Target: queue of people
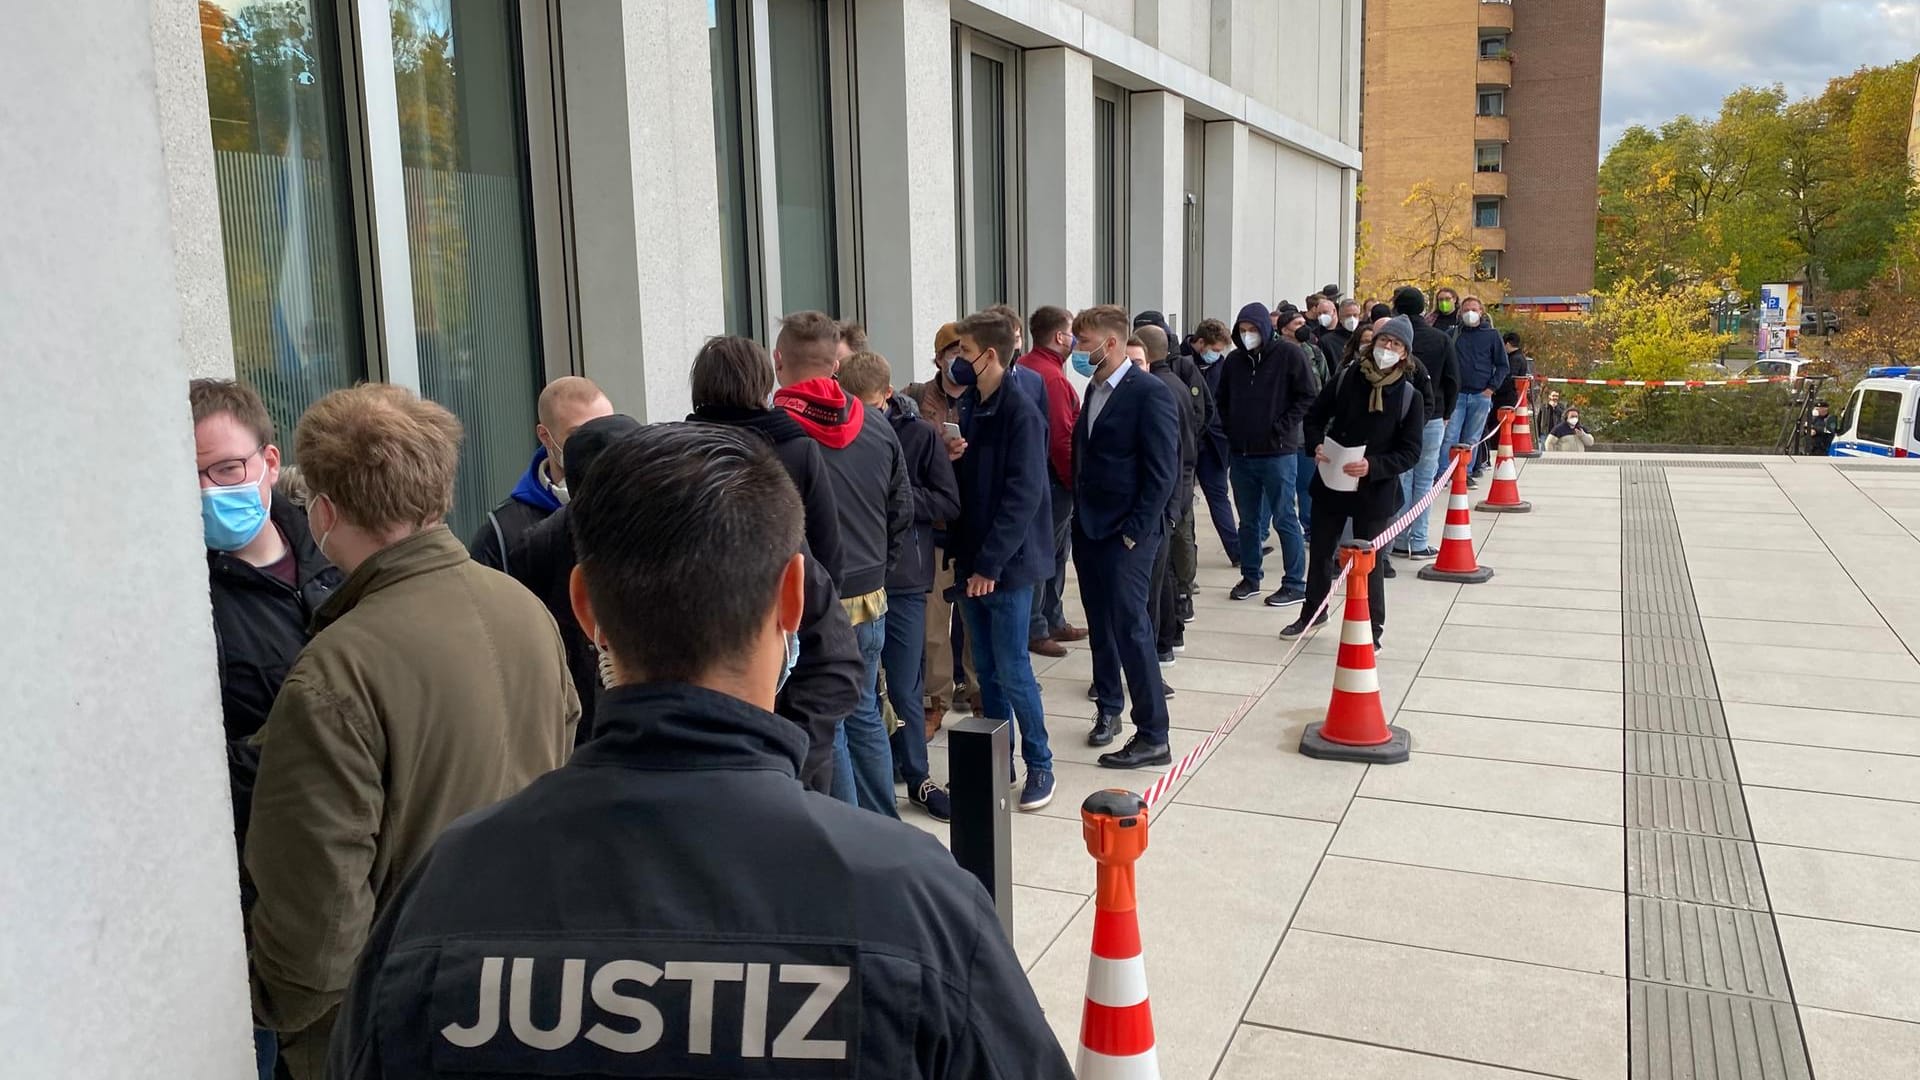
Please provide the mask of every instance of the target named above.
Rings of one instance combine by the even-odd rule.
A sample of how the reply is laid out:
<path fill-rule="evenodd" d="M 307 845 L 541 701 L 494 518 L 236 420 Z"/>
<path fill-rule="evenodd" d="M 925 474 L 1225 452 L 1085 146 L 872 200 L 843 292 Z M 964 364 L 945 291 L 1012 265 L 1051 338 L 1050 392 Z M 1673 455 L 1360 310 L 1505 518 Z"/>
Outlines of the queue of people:
<path fill-rule="evenodd" d="M 1404 287 L 1386 311 L 1327 288 L 1298 306 L 1253 303 L 1180 339 L 1158 311 L 987 308 L 936 331 L 924 380 L 901 388 L 859 326 L 807 311 L 783 319 L 771 353 L 750 338 L 715 336 L 694 357 L 686 422 L 641 424 L 583 377 L 557 379 L 540 394 L 530 467 L 465 544 L 447 529 L 462 428 L 443 407 L 388 385 L 341 389 L 313 404 L 293 433 L 305 506 L 286 496 L 277 432 L 255 391 L 235 381 L 195 380 L 192 406 L 262 1076 L 313 1078 L 525 1071 L 607 1075 L 644 1053 L 667 1075 L 683 1061 L 837 1059 L 889 1074 L 1066 1076 L 1066 1065 L 984 895 L 924 833 L 897 824 L 901 804 L 944 822 L 952 809 L 927 753 L 946 718 L 964 711 L 1013 724 L 1019 810 L 1044 808 L 1056 795 L 1046 704 L 1032 662 L 1085 639 L 1092 653 L 1090 744 L 1112 770 L 1169 764 L 1167 668 L 1195 618 L 1197 492 L 1237 581 L 1232 601 L 1260 595 L 1277 546 L 1277 585 L 1264 604 L 1299 611 L 1283 638 L 1308 632 L 1329 589 L 1340 535 L 1374 535 L 1430 483 L 1446 435 L 1477 428 L 1509 365 L 1475 298 L 1441 300 L 1458 331 L 1422 319 L 1425 295 Z M 1372 591 L 1375 644 L 1383 640 L 1390 561 L 1379 559 Z M 1361 449 L 1330 484 L 1328 446 Z M 846 903 L 799 907 L 785 898 L 827 890 Z M 1087 626 L 1068 621 L 1072 562 Z M 1420 521 L 1402 553 L 1433 558 Z"/>

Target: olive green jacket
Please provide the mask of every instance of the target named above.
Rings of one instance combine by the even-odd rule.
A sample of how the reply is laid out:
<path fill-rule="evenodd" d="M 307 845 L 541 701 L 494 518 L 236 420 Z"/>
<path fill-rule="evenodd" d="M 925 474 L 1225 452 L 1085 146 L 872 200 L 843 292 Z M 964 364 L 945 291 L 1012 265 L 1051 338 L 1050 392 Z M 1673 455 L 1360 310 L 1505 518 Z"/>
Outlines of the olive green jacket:
<path fill-rule="evenodd" d="M 262 751 L 244 860 L 259 893 L 250 915 L 252 987 L 256 1023 L 283 1033 L 283 1050 L 297 1077 L 320 1076 L 333 1015 L 374 921 L 418 859 L 452 820 L 510 796 L 566 760 L 580 711 L 554 621 L 539 600 L 511 578 L 471 561 L 467 550 L 445 526 L 436 526 L 385 549 L 360 566 L 316 613 L 312 638 L 293 665 L 257 739 Z"/>

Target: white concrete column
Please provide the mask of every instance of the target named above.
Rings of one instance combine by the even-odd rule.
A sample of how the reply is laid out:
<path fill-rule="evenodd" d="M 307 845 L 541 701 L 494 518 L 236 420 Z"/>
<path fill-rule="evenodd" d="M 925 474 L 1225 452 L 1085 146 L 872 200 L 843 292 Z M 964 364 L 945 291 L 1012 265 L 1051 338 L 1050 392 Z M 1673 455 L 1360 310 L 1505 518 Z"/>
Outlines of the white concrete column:
<path fill-rule="evenodd" d="M 175 288 L 181 303 L 181 341 L 194 377 L 233 377 L 235 366 L 218 192 L 209 122 L 204 56 L 197 7 L 168 0 L 151 0 L 150 5 L 163 154 L 166 162 L 175 264 Z"/>
<path fill-rule="evenodd" d="M 0 796 L 0 1038 L 7 1076 L 248 1078 L 255 1075 L 233 834 L 186 386 L 190 370 L 183 325 L 168 156 L 175 118 L 198 106 L 205 138 L 205 89 L 190 101 L 192 80 L 157 72 L 157 55 L 182 63 L 177 24 L 156 31 L 150 0 L 76 0 L 11 10 L 0 43 L 0 92 L 6 137 L 0 178 L 0 425 L 19 446 L 56 447 L 63 482 L 30 527 L 0 529 L 0 612 L 0 757 L 7 765 Z M 91 419 L 82 438 L 71 429 L 75 408 Z"/>
<path fill-rule="evenodd" d="M 1128 261 L 1128 301 L 1131 311 L 1153 309 L 1180 312 L 1182 330 L 1198 322 L 1181 309 L 1184 305 L 1184 99 L 1167 91 L 1130 94 Z"/>
<path fill-rule="evenodd" d="M 1205 143 L 1206 172 L 1204 197 L 1202 293 L 1206 311 L 1230 319 L 1243 304 L 1254 299 L 1240 275 L 1239 264 L 1249 239 L 1245 235 L 1247 224 L 1243 201 L 1247 196 L 1250 132 L 1246 125 L 1236 121 L 1219 121 L 1206 124 Z"/>
<path fill-rule="evenodd" d="M 561 24 L 584 374 L 602 385 L 617 409 L 649 422 L 681 419 L 690 409 L 689 373 L 699 344 L 724 326 L 720 236 L 707 18 L 704 4 L 566 4 Z"/>
<path fill-rule="evenodd" d="M 1357 241 L 1357 219 L 1359 207 L 1357 197 L 1358 170 L 1342 169 L 1340 189 L 1338 282 L 1344 295 L 1351 295 L 1357 286 L 1354 271 L 1354 257 Z"/>
<path fill-rule="evenodd" d="M 1093 149 L 1092 59 L 1074 49 L 1054 48 L 1025 52 L 1025 175 L 1026 266 L 1025 293 L 1028 308 L 1054 303 L 1075 310 L 1091 305 L 1094 298 L 1094 173 L 1084 159 Z"/>
<path fill-rule="evenodd" d="M 955 146 L 953 140 L 952 33 L 948 0 L 859 0 L 854 10 L 857 51 L 865 313 L 871 346 L 891 361 L 897 387 L 926 376 L 935 331 L 957 314 Z"/>

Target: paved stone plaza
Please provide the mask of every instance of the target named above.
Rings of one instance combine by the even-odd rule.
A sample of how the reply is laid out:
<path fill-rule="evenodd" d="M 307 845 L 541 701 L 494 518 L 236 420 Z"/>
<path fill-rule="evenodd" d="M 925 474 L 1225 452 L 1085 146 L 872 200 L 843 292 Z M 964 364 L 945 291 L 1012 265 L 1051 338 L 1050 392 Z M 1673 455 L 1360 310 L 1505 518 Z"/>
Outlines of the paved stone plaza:
<path fill-rule="evenodd" d="M 1176 759 L 1251 698 L 1244 721 L 1158 807 L 1139 874 L 1141 920 L 1162 1073 L 1171 1080 L 1285 1078 L 1488 1080 L 1511 1077 L 1898 1080 L 1920 1077 L 1920 513 L 1920 467 L 1837 468 L 1818 460 L 1587 456 L 1525 464 L 1520 481 L 1531 515 L 1474 515 L 1478 552 L 1496 577 L 1477 587 L 1422 582 L 1401 562 L 1378 669 L 1391 721 L 1413 733 L 1413 760 L 1391 767 L 1330 763 L 1297 755 L 1302 728 L 1325 715 L 1341 611 L 1286 668 L 1277 631 L 1297 613 L 1227 600 L 1234 580 L 1202 516 L 1200 612 L 1169 680 Z M 1076 1045 L 1091 927 L 1093 872 L 1077 823 L 1080 800 L 1101 786 L 1145 787 L 1154 777 L 1098 769 L 1087 745 L 1089 658 L 1083 648 L 1056 662 L 1039 659 L 1060 788 L 1051 807 L 1013 820 L 1016 946 L 1070 1056 Z"/>

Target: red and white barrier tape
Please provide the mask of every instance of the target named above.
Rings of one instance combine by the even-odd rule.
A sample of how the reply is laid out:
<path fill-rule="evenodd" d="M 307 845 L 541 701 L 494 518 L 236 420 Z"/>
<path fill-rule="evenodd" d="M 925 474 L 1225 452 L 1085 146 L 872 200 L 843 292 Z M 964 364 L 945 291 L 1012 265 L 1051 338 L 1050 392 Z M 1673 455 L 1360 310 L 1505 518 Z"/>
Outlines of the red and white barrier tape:
<path fill-rule="evenodd" d="M 1790 376 L 1772 376 L 1768 377 L 1735 378 L 1719 380 L 1643 380 L 1548 377 L 1541 380 L 1546 383 L 1557 384 L 1620 387 L 1685 388 L 1761 385 L 1790 382 Z"/>
<path fill-rule="evenodd" d="M 1261 691 L 1249 695 L 1199 744 L 1181 758 L 1146 790 L 1142 797 L 1149 810 L 1194 765 L 1215 745 L 1229 734 L 1267 689 L 1263 687 Z M 1422 498 L 1384 532 L 1369 542 L 1376 553 L 1381 551 L 1419 515 L 1429 510 L 1441 492 L 1450 489 L 1452 477 L 1460 459 L 1449 452 L 1449 463 Z M 1310 615 L 1306 616 L 1307 628 L 1294 642 L 1277 666 L 1282 670 L 1294 660 L 1317 631 L 1316 621 L 1328 609 L 1336 593 L 1349 575 L 1352 563 L 1344 563 L 1330 586 L 1327 595 Z M 1488 438 L 1498 434 L 1497 428 Z"/>

